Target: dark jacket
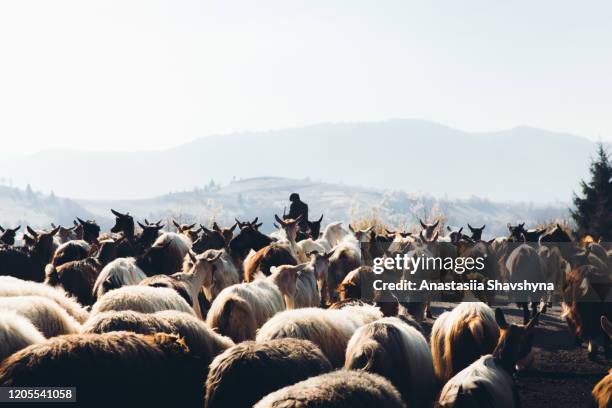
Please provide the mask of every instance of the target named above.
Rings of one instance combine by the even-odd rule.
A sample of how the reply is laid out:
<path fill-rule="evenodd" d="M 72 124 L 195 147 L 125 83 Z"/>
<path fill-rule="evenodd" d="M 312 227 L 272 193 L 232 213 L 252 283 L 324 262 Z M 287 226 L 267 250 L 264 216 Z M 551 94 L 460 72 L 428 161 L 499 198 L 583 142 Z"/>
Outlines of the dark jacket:
<path fill-rule="evenodd" d="M 299 223 L 300 227 L 304 228 L 307 227 L 308 215 L 308 205 L 300 200 L 295 200 L 290 204 L 289 214 L 286 216 L 287 218 L 296 219 L 301 215 L 302 217 Z"/>

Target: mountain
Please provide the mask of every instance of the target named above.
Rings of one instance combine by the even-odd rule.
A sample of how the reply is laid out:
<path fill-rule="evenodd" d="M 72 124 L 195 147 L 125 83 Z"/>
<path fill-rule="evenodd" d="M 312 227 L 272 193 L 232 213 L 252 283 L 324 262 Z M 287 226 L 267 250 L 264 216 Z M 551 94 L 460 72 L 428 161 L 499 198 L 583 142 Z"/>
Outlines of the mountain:
<path fill-rule="evenodd" d="M 48 151 L 0 160 L 0 175 L 11 178 L 15 185 L 30 184 L 38 189 L 55 192 L 63 196 L 93 199 L 135 199 L 161 195 L 168 192 L 187 191 L 206 184 L 212 179 L 223 184 L 235 179 L 269 176 L 316 180 L 322 182 L 400 190 L 453 198 L 485 197 L 495 201 L 535 202 L 568 201 L 581 178 L 586 176 L 590 157 L 595 150 L 593 142 L 581 137 L 526 127 L 519 127 L 498 132 L 468 133 L 423 120 L 390 120 L 385 122 L 324 124 L 271 131 L 208 136 L 168 150 L 132 152 L 100 152 Z"/>

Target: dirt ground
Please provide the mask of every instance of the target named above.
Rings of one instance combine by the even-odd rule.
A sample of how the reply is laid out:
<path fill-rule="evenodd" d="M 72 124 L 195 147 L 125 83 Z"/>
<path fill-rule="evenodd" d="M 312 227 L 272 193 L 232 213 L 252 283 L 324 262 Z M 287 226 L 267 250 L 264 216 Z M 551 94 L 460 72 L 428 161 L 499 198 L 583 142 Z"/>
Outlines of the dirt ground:
<path fill-rule="evenodd" d="M 533 351 L 534 359 L 532 366 L 517 374 L 517 384 L 520 394 L 522 407 L 535 407 L 539 408 L 550 407 L 571 407 L 576 408 L 589 406 L 591 402 L 590 394 L 594 385 L 607 374 L 608 369 L 612 367 L 612 360 L 606 360 L 600 347 L 596 361 L 589 360 L 587 355 L 586 344 L 581 347 L 576 346 L 573 338 L 569 332 L 566 324 L 560 317 L 560 307 L 556 306 L 547 311 L 541 318 L 535 334 Z M 522 323 L 522 312 L 515 306 L 503 307 L 507 320 Z M 435 303 L 433 309 L 434 317 L 453 307 L 453 304 Z M 432 322 L 427 320 L 424 325 L 425 332 L 429 332 Z"/>

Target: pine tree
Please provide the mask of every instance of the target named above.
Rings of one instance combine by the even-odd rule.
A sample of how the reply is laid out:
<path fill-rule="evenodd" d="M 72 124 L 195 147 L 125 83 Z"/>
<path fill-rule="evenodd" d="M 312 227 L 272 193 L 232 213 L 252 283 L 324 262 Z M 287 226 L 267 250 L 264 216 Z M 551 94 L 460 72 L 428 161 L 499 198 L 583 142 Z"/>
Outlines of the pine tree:
<path fill-rule="evenodd" d="M 590 234 L 596 239 L 602 238 L 605 240 L 612 240 L 612 163 L 608 154 L 602 143 L 598 145 L 596 158 L 591 162 L 590 169 L 591 179 L 588 183 L 583 180 L 580 185 L 582 192 L 581 197 L 574 193 L 574 208 L 571 212 L 572 217 L 576 223 L 579 236 Z"/>

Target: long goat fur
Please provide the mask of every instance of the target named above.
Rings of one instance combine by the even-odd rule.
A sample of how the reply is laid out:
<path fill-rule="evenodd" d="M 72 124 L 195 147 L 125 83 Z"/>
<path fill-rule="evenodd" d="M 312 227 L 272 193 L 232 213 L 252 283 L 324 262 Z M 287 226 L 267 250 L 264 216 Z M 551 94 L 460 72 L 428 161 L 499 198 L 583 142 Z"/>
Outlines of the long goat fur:
<path fill-rule="evenodd" d="M 257 341 L 268 341 L 273 339 L 290 337 L 309 340 L 318 345 L 334 367 L 341 367 L 344 363 L 346 347 L 351 337 L 358 328 L 383 317 L 382 312 L 376 307 L 369 305 L 349 306 L 339 309 L 305 308 L 285 311 L 277 314 L 259 329 L 257 336 Z"/>
<path fill-rule="evenodd" d="M 65 310 L 80 323 L 86 321 L 89 316 L 89 312 L 74 299 L 67 294 L 63 289 L 55 287 L 51 287 L 42 283 L 21 280 L 17 278 L 6 276 L 0 277 L 0 297 L 27 296 L 41 296 L 52 300 Z"/>

